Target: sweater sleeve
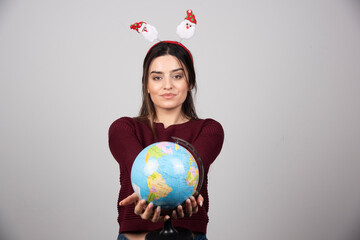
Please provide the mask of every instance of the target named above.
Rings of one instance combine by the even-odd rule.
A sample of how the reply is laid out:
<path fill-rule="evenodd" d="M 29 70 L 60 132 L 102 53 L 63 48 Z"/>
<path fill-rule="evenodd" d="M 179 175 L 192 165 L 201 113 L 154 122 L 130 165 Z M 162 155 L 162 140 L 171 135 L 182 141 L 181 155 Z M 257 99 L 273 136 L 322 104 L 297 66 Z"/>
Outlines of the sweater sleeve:
<path fill-rule="evenodd" d="M 122 170 L 126 170 L 130 175 L 131 169 L 133 162 L 138 154 L 143 148 L 138 139 L 135 131 L 135 127 L 131 118 L 123 117 L 113 122 L 109 129 L 109 147 L 112 154 L 116 160 L 119 164 Z"/>
<path fill-rule="evenodd" d="M 207 119 L 204 124 L 197 138 L 193 143 L 193 145 L 200 155 L 203 161 L 206 173 L 209 170 L 210 166 L 214 161 L 221 151 L 224 139 L 224 132 L 222 127 L 220 123 L 212 119 Z"/>

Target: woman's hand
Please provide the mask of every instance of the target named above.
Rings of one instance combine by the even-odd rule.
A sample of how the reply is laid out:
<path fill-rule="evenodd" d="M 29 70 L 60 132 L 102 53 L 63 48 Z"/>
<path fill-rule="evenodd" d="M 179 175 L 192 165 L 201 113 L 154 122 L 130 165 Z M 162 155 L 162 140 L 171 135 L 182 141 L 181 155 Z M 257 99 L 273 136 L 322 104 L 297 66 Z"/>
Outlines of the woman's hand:
<path fill-rule="evenodd" d="M 121 206 L 126 206 L 134 203 L 135 205 L 134 212 L 135 214 L 140 216 L 143 220 L 149 220 L 155 223 L 156 222 L 163 222 L 169 219 L 171 217 L 167 215 L 165 216 L 160 216 L 161 210 L 161 209 L 158 205 L 158 207 L 154 209 L 154 207 L 153 203 L 147 204 L 145 200 L 144 199 L 140 200 L 136 193 L 133 193 L 133 194 L 122 200 L 119 204 Z"/>
<path fill-rule="evenodd" d="M 197 197 L 197 199 L 196 200 L 194 196 L 191 196 L 190 198 L 185 201 L 185 212 L 182 205 L 179 205 L 176 210 L 177 211 L 173 210 L 172 214 L 172 218 L 175 219 L 186 217 L 190 217 L 194 214 L 198 212 L 199 205 L 201 207 L 202 207 L 204 199 L 203 198 L 200 193 Z"/>
<path fill-rule="evenodd" d="M 167 215 L 163 216 L 160 216 L 161 210 L 159 206 L 154 209 L 153 203 L 147 204 L 144 199 L 140 200 L 136 193 L 134 193 L 123 200 L 118 204 L 121 206 L 126 206 L 134 203 L 135 205 L 134 213 L 140 217 L 145 220 L 149 220 L 153 222 L 163 222 L 169 219 L 171 217 Z M 185 212 L 181 205 L 178 206 L 177 209 L 172 212 L 172 218 L 175 219 L 186 217 L 190 217 L 193 214 L 198 212 L 198 206 L 202 207 L 203 202 L 204 198 L 199 194 L 196 200 L 193 196 L 185 201 Z"/>

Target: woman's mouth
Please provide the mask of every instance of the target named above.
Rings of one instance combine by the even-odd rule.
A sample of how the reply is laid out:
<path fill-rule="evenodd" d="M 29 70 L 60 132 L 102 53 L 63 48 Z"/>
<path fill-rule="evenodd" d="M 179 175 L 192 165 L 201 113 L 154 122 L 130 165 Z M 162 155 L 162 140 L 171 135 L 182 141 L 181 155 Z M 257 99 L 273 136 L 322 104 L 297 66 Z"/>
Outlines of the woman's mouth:
<path fill-rule="evenodd" d="M 162 94 L 161 96 L 166 99 L 170 99 L 174 97 L 176 95 L 171 93 L 165 93 L 167 94 Z"/>

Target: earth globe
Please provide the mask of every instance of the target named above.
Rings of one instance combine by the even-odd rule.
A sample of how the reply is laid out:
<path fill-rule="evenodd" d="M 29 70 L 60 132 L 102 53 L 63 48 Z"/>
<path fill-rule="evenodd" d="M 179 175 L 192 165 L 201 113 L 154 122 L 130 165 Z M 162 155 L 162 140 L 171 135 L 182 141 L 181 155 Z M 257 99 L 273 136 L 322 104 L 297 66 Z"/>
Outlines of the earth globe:
<path fill-rule="evenodd" d="M 152 202 L 155 207 L 160 206 L 162 210 L 160 215 L 170 214 L 177 206 L 182 204 L 192 195 L 197 196 L 202 186 L 204 175 L 204 167 L 200 156 L 196 150 L 191 144 L 180 138 L 172 137 L 174 142 L 165 141 L 153 143 L 142 150 L 136 158 L 132 166 L 131 173 L 131 181 L 134 191 L 140 199 L 145 199 L 148 203 Z M 175 229 L 172 225 L 171 218 L 165 222 L 162 230 L 150 232 L 146 237 L 147 240 L 161 239 L 193 239 L 193 235 L 191 231 L 183 228 L 179 228 Z"/>

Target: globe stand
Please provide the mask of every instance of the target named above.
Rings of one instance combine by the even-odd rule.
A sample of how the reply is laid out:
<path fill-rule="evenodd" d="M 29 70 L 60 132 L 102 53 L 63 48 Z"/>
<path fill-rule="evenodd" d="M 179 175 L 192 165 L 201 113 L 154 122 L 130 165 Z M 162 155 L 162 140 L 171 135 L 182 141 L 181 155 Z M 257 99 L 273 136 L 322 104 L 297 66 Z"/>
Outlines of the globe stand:
<path fill-rule="evenodd" d="M 147 233 L 145 240 L 193 240 L 193 235 L 191 231 L 187 229 L 182 228 L 178 228 L 176 229 L 172 226 L 171 218 L 164 222 L 164 226 L 162 230 L 155 231 Z"/>

